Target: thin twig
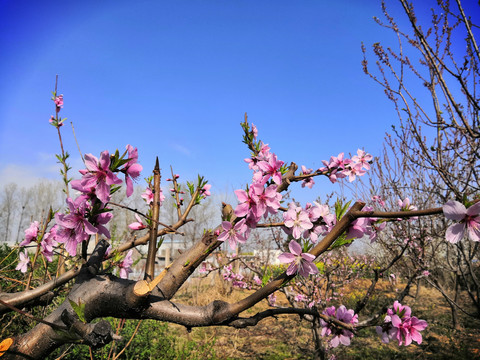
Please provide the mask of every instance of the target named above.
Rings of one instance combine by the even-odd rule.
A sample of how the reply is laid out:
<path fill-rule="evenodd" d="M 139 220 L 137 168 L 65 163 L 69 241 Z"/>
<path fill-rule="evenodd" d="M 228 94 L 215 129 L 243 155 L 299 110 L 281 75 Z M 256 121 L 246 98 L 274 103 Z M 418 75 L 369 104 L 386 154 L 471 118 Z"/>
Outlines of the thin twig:
<path fill-rule="evenodd" d="M 112 360 L 116 360 L 126 349 L 130 344 L 138 331 L 139 328 L 142 322 L 140 319 L 132 335 L 127 343 L 124 347 Z"/>
<path fill-rule="evenodd" d="M 131 208 L 127 206 L 109 201 L 109 204 L 122 208 L 126 209 L 135 213 L 149 220 L 157 223 L 157 224 L 162 226 L 176 234 L 183 236 L 186 234 L 176 230 L 170 226 L 160 221 L 156 221 L 155 219 L 149 217 L 136 209 Z"/>
<path fill-rule="evenodd" d="M 6 307 L 31 319 L 36 321 L 47 325 L 57 330 L 63 330 L 68 331 L 68 328 L 65 326 L 61 326 L 44 320 L 36 317 L 28 313 L 23 311 L 8 303 L 3 301 L 4 300 L 0 300 L 0 304 L 4 305 Z"/>
<path fill-rule="evenodd" d="M 73 121 L 70 121 L 71 126 L 73 135 L 77 146 L 77 148 L 79 152 L 80 156 L 82 160 L 82 162 L 84 162 L 84 158 L 81 151 L 76 135 L 73 123 Z"/>

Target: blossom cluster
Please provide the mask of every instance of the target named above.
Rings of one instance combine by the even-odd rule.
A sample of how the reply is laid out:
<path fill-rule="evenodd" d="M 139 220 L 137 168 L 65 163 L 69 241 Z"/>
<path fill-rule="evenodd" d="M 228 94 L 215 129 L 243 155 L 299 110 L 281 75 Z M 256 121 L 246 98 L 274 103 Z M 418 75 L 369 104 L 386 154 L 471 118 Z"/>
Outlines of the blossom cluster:
<path fill-rule="evenodd" d="M 59 128 L 64 125 L 63 124 L 66 119 L 66 118 L 62 119 L 62 118 L 58 116 L 59 113 L 64 104 L 63 94 L 57 96 L 55 92 L 54 91 L 52 99 L 55 105 L 55 111 L 56 115 L 54 117 L 52 114 L 49 120 L 49 123 L 57 128 Z"/>
<path fill-rule="evenodd" d="M 411 308 L 407 306 L 404 306 L 397 301 L 395 301 L 392 308 L 388 309 L 382 325 L 376 328 L 377 333 L 382 337 L 382 342 L 387 343 L 393 339 L 398 341 L 399 345 L 408 346 L 414 341 L 421 345 L 422 340 L 422 336 L 419 332 L 424 330 L 428 325 L 425 320 L 420 320 L 414 316 L 411 316 Z"/>
<path fill-rule="evenodd" d="M 45 222 L 41 232 L 39 223 L 35 220 L 25 232 L 25 239 L 20 243 L 21 247 L 28 246 L 33 242 L 37 243 L 38 249 L 47 261 L 51 262 L 53 258 L 54 247 L 59 243 L 64 244 L 66 251 L 72 256 L 76 256 L 78 244 L 89 239 L 91 235 L 100 234 L 110 239 L 110 233 L 105 225 L 113 218 L 107 204 L 110 200 L 112 191 L 116 190 L 115 186 L 121 184 L 122 180 L 117 177 L 117 173 L 124 173 L 127 197 L 133 194 L 133 181 L 139 177 L 143 167 L 138 162 L 138 149 L 128 144 L 125 152 L 121 157 L 118 151 L 112 155 L 107 151 L 103 151 L 98 158 L 90 154 L 85 154 L 84 161 L 86 169 L 80 170 L 82 178 L 70 182 L 72 189 L 77 191 L 80 195 L 73 199 L 69 196 L 66 200 L 68 210 L 64 213 L 57 213 Z M 56 116 L 50 118 L 50 123 L 59 129 L 65 119 L 58 118 L 58 114 L 64 104 L 63 95 L 57 96 L 54 92 L 53 100 L 55 104 Z M 30 261 L 27 250 L 19 253 L 20 259 L 17 269 L 25 273 Z M 57 223 L 47 231 L 48 224 L 53 217 Z"/>
<path fill-rule="evenodd" d="M 322 337 L 332 336 L 329 342 L 330 347 L 335 348 L 340 344 L 348 346 L 350 343 L 354 335 L 351 331 L 341 327 L 337 326 L 330 322 L 320 319 L 320 324 L 322 328 L 321 333 Z M 322 313 L 330 317 L 334 317 L 338 320 L 348 325 L 354 325 L 358 323 L 358 315 L 353 312 L 355 311 L 351 309 L 347 310 L 345 306 L 341 304 L 337 309 L 333 306 L 326 308 Z"/>
<path fill-rule="evenodd" d="M 300 239 L 302 236 L 305 240 L 309 240 L 315 244 L 318 240 L 319 235 L 326 235 L 333 227 L 336 223 L 337 219 L 335 214 L 331 213 L 327 205 L 322 205 L 316 202 L 306 204 L 304 209 L 291 202 L 288 207 L 287 211 L 283 213 L 284 223 L 284 231 L 295 239 Z"/>
<path fill-rule="evenodd" d="M 231 248 L 236 249 L 238 243 L 245 243 L 251 231 L 261 219 L 277 213 L 280 207 L 282 196 L 277 190 L 282 183 L 282 175 L 286 170 L 282 161 L 273 153 L 268 145 L 257 139 L 258 133 L 256 126 L 252 124 L 251 129 L 246 122 L 243 126 L 245 132 L 244 141 L 252 151 L 251 157 L 244 160 L 253 171 L 252 182 L 246 190 L 240 189 L 234 191 L 239 203 L 233 212 L 240 219 L 235 225 L 228 219 L 222 223 L 222 231 L 218 237 L 219 242 L 228 240 Z M 313 264 L 314 256 L 302 251 L 302 246 L 296 240 L 304 239 L 305 249 L 309 248 L 308 242 L 316 243 L 320 235 L 326 235 L 336 223 L 338 217 L 330 212 L 328 206 L 316 203 L 312 204 L 307 203 L 304 209 L 292 201 L 283 215 L 285 232 L 293 238 L 289 245 L 290 253 L 281 253 L 280 262 L 289 263 L 288 274 L 300 273 L 304 276 L 317 273 L 319 269 Z M 301 175 L 303 177 L 302 186 L 312 188 L 314 183 L 313 176 L 323 174 L 328 176 L 332 182 L 348 176 L 350 181 L 355 181 L 355 177 L 363 175 L 370 169 L 371 155 L 359 149 L 356 155 L 349 159 L 345 159 L 343 152 L 336 157 L 331 157 L 330 161 L 323 161 L 325 166 L 315 172 L 303 165 Z M 356 232 L 351 231 L 352 238 L 370 234 L 373 238 L 376 232 L 373 225 L 376 219 L 360 219 L 354 224 Z"/>
<path fill-rule="evenodd" d="M 326 173 L 332 183 L 334 183 L 341 179 L 348 177 L 349 182 L 353 182 L 357 176 L 363 176 L 370 168 L 370 163 L 373 159 L 372 155 L 368 154 L 364 150 L 358 149 L 357 154 L 350 159 L 346 158 L 343 152 L 336 157 L 332 156 L 329 161 L 323 160 L 321 161 L 325 166 L 317 170 L 323 173 Z"/>
<path fill-rule="evenodd" d="M 248 282 L 248 281 L 245 277 L 245 276 L 240 273 L 236 273 L 232 271 L 232 264 L 230 264 L 226 266 L 222 269 L 224 270 L 222 275 L 224 280 L 228 282 L 231 282 L 233 287 L 239 288 L 242 289 L 251 289 L 251 287 Z"/>
<path fill-rule="evenodd" d="M 119 156 L 118 151 L 111 157 L 108 151 L 103 151 L 99 159 L 90 153 L 85 155 L 85 169 L 79 171 L 82 175 L 81 179 L 71 181 L 72 188 L 81 194 L 75 199 L 67 198 L 68 211 L 66 214 L 56 213 L 55 218 L 58 225 L 56 241 L 65 244 L 65 248 L 71 256 L 75 256 L 78 244 L 88 239 L 91 235 L 100 234 L 110 239 L 110 234 L 105 225 L 114 217 L 106 205 L 110 201 L 112 186 L 118 185 L 122 183 L 115 173 L 121 172 L 125 175 L 126 190 L 127 196 L 131 196 L 133 192 L 133 180 L 139 178 L 142 167 L 138 162 L 138 153 L 137 149 L 128 144 L 126 148 L 127 159 Z"/>
<path fill-rule="evenodd" d="M 234 191 L 239 202 L 234 211 L 235 215 L 239 218 L 243 218 L 237 224 L 233 225 L 228 220 L 222 223 L 223 232 L 219 235 L 218 240 L 223 241 L 228 240 L 231 248 L 236 249 L 238 243 L 244 243 L 249 235 L 250 229 L 255 228 L 262 217 L 266 218 L 271 214 L 275 214 L 280 207 L 280 203 L 282 196 L 277 190 L 278 185 L 282 184 L 282 169 L 284 162 L 277 159 L 276 155 L 270 152 L 270 147 L 259 140 L 256 144 L 257 151 L 253 153 L 251 158 L 245 160 L 253 172 L 252 183 L 248 186 L 246 190 L 240 189 Z M 252 125 L 251 137 L 255 139 L 258 134 L 256 127 Z"/>
<path fill-rule="evenodd" d="M 38 221 L 33 221 L 25 231 L 25 239 L 18 245 L 21 247 L 25 247 L 29 246 L 33 243 L 37 244 L 38 249 L 47 261 L 53 262 L 54 248 L 57 244 L 57 232 L 58 226 L 54 225 L 49 231 L 40 231 L 40 225 Z M 27 249 L 24 249 L 24 252 L 19 252 L 19 262 L 15 270 L 19 270 L 24 273 L 27 272 L 30 259 Z M 47 227 L 46 223 L 43 227 Z"/>

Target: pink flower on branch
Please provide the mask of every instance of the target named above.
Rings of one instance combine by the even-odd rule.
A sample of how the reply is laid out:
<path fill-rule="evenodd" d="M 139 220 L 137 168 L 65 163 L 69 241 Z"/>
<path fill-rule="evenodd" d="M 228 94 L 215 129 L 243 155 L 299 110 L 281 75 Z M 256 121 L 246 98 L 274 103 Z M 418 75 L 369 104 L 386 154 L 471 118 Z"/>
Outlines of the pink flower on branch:
<path fill-rule="evenodd" d="M 138 152 L 137 148 L 133 148 L 130 144 L 126 146 L 128 153 L 128 159 L 130 159 L 124 166 L 122 170 L 125 174 L 126 191 L 127 197 L 131 196 L 133 192 L 133 184 L 132 179 L 134 180 L 138 178 L 143 168 L 138 162 Z"/>
<path fill-rule="evenodd" d="M 308 177 L 310 178 L 305 178 L 302 182 L 301 186 L 303 187 L 307 187 L 311 189 L 315 183 L 313 177 Z M 307 175 L 312 173 L 313 171 L 313 169 L 307 169 L 303 164 L 301 167 L 302 171 L 302 175 Z"/>
<path fill-rule="evenodd" d="M 54 248 L 57 244 L 56 237 L 56 233 L 58 226 L 59 225 L 54 225 L 50 230 L 48 233 L 46 233 L 41 242 L 41 252 L 47 260 L 47 261 L 52 262 L 53 260 L 53 252 Z"/>
<path fill-rule="evenodd" d="M 307 212 L 309 218 L 312 223 L 316 222 L 321 216 L 324 216 L 326 210 L 327 214 L 328 212 L 328 206 L 323 205 L 319 204 L 315 201 L 313 205 L 310 203 L 306 203 L 305 207 L 305 211 Z"/>
<path fill-rule="evenodd" d="M 94 224 L 98 231 L 98 234 L 104 235 L 106 238 L 110 238 L 110 234 L 108 229 L 103 225 L 105 225 L 113 218 L 113 214 L 110 212 L 102 212 L 94 217 L 93 220 Z"/>
<path fill-rule="evenodd" d="M 346 238 L 347 240 L 351 239 L 360 238 L 365 235 L 369 236 L 371 242 L 375 241 L 377 236 L 377 232 L 383 230 L 385 227 L 386 223 L 381 223 L 377 226 L 374 224 L 377 222 L 377 218 L 370 218 L 364 217 L 366 218 L 358 218 L 352 223 L 347 231 Z M 373 211 L 373 207 L 365 206 L 362 211 Z"/>
<path fill-rule="evenodd" d="M 261 182 L 266 183 L 271 177 L 276 184 L 279 185 L 282 183 L 282 175 L 279 169 L 283 166 L 284 162 L 280 160 L 277 160 L 276 154 L 272 154 L 267 161 L 260 161 L 257 165 L 259 169 L 263 171 L 263 178 Z"/>
<path fill-rule="evenodd" d="M 23 273 L 26 273 L 28 268 L 28 265 L 30 261 L 27 250 L 25 248 L 24 253 L 20 252 L 19 254 L 20 260 L 18 264 L 15 269 L 15 270 L 19 270 Z"/>
<path fill-rule="evenodd" d="M 270 214 L 275 214 L 280 206 L 280 200 L 282 199 L 282 195 L 277 192 L 277 185 L 273 184 L 265 188 L 263 184 L 256 183 L 251 186 L 252 192 L 252 198 L 255 203 L 253 206 L 253 211 L 255 214 L 256 219 L 258 219 L 262 216 L 266 217 Z"/>
<path fill-rule="evenodd" d="M 148 187 L 145 191 L 141 196 L 146 202 L 148 204 L 149 204 L 153 203 L 154 199 L 154 194 L 152 190 Z M 164 196 L 163 191 L 160 187 L 160 193 L 159 197 L 160 207 L 165 200 L 165 194 Z"/>
<path fill-rule="evenodd" d="M 292 202 L 289 206 L 288 211 L 283 214 L 285 226 L 291 230 L 292 234 L 295 239 L 299 239 L 304 231 L 312 228 L 314 226 L 310 220 L 308 213 L 300 207 L 298 207 Z"/>
<path fill-rule="evenodd" d="M 74 201 L 70 198 L 66 199 L 70 212 L 68 215 L 56 213 L 55 217 L 56 221 L 59 226 L 56 233 L 58 242 L 65 244 L 65 248 L 71 256 L 76 256 L 77 245 L 83 241 L 88 239 L 90 235 L 97 233 L 98 229 L 91 224 L 86 218 L 87 208 L 87 201 L 84 196 L 80 196 Z"/>
<path fill-rule="evenodd" d="M 281 263 L 289 263 L 286 273 L 288 275 L 292 275 L 297 273 L 304 277 L 308 277 L 309 274 L 314 274 L 318 273 L 318 269 L 313 262 L 315 260 L 315 256 L 311 254 L 307 253 L 303 253 L 300 244 L 294 240 L 290 240 L 289 247 L 290 253 L 282 253 L 278 258 Z"/>
<path fill-rule="evenodd" d="M 253 135 L 255 140 L 257 139 L 258 134 L 258 130 L 256 126 L 252 123 L 252 127 L 251 125 Z"/>
<path fill-rule="evenodd" d="M 347 346 L 351 344 L 351 339 L 355 335 L 349 330 L 338 327 L 321 319 L 320 318 L 320 323 L 322 327 L 321 336 L 328 336 L 333 334 L 333 337 L 330 341 L 330 346 L 334 348 L 341 344 Z M 355 325 L 358 321 L 358 315 L 353 312 L 355 311 L 351 309 L 347 310 L 345 306 L 343 304 L 335 310 L 335 306 L 331 306 L 323 311 L 323 314 L 332 317 L 336 316 L 336 319 L 346 324 Z"/>
<path fill-rule="evenodd" d="M 343 172 L 344 175 L 348 176 L 349 180 L 349 182 L 353 182 L 356 178 L 356 176 L 363 176 L 366 172 L 367 171 L 362 169 L 362 165 L 359 163 L 357 164 L 350 164 Z"/>
<path fill-rule="evenodd" d="M 398 199 L 398 206 L 399 206 L 401 211 L 415 211 L 419 209 L 416 206 L 412 205 L 409 198 L 405 198 L 403 201 L 400 199 Z M 409 221 L 418 219 L 418 217 L 412 217 L 408 219 L 410 220 Z M 403 220 L 399 218 L 398 220 Z"/>
<path fill-rule="evenodd" d="M 257 159 L 260 161 L 268 161 L 271 157 L 273 154 L 270 153 L 270 146 L 269 148 L 268 144 L 264 144 L 263 142 L 259 142 L 261 143 L 261 147 L 260 151 L 257 155 Z"/>
<path fill-rule="evenodd" d="M 58 113 L 63 106 L 64 102 L 63 98 L 63 94 L 59 95 L 60 96 L 55 97 L 54 102 L 56 106 L 56 112 Z"/>
<path fill-rule="evenodd" d="M 152 203 L 154 199 L 154 195 L 151 189 L 147 187 L 144 193 L 143 192 L 141 196 L 146 202 L 148 204 Z"/>
<path fill-rule="evenodd" d="M 452 243 L 456 243 L 464 238 L 466 232 L 472 241 L 480 241 L 480 201 L 471 206 L 467 209 L 464 205 L 457 201 L 449 200 L 443 207 L 444 214 L 447 219 L 457 221 L 459 222 L 448 227 L 446 233 L 446 239 Z"/>
<path fill-rule="evenodd" d="M 85 154 L 85 164 L 88 169 L 79 171 L 84 175 L 81 181 L 81 186 L 84 188 L 94 188 L 96 196 L 101 202 L 106 203 L 110 200 L 110 186 L 116 184 L 120 184 L 123 182 L 109 169 L 110 163 L 110 157 L 108 151 L 102 152 L 99 160 L 91 154 Z"/>
<path fill-rule="evenodd" d="M 235 209 L 235 215 L 238 217 L 244 217 L 252 211 L 256 204 L 256 202 L 253 196 L 253 188 L 248 189 L 248 193 L 244 190 L 240 189 L 233 191 L 237 197 L 239 203 Z M 255 218 L 256 216 L 256 209 L 255 211 Z"/>
<path fill-rule="evenodd" d="M 370 170 L 370 164 L 369 162 L 373 160 L 373 156 L 369 154 L 364 151 L 365 150 L 358 149 L 357 151 L 357 155 L 353 156 L 351 160 L 352 160 L 352 162 L 356 164 L 360 164 L 365 170 Z"/>
<path fill-rule="evenodd" d="M 403 202 L 400 198 L 398 201 L 398 206 L 400 207 L 401 211 L 414 211 L 419 209 L 416 206 L 412 205 L 409 198 L 408 197 L 403 200 Z"/>
<path fill-rule="evenodd" d="M 231 222 L 227 221 L 222 221 L 222 227 L 224 231 L 218 236 L 217 241 L 223 241 L 228 240 L 230 246 L 232 250 L 235 250 L 237 246 L 237 243 L 245 243 L 247 239 L 249 234 L 249 230 L 246 224 L 246 220 L 242 219 L 233 226 Z"/>
<path fill-rule="evenodd" d="M 133 230 L 138 230 L 145 229 L 147 226 L 144 224 L 143 224 L 142 220 L 137 213 L 136 215 L 135 213 L 135 217 L 137 220 L 137 222 L 134 222 L 128 225 L 129 228 Z"/>
<path fill-rule="evenodd" d="M 58 119 L 58 121 L 52 114 L 49 120 L 49 123 L 54 126 L 58 128 L 62 126 L 63 126 L 64 122 L 66 119 L 67 118 L 62 119 Z"/>
<path fill-rule="evenodd" d="M 349 164 L 352 161 L 349 159 L 344 159 L 344 153 L 342 152 L 336 157 L 331 156 L 330 161 L 327 166 L 328 166 L 329 169 L 341 169 L 341 170 L 345 169 L 345 165 Z"/>
<path fill-rule="evenodd" d="M 337 157 L 331 157 L 329 161 L 321 160 L 325 167 L 319 169 L 319 171 L 324 172 L 329 178 L 332 183 L 334 183 L 338 180 L 348 176 L 350 182 L 353 182 L 357 176 L 363 176 L 370 167 L 369 163 L 372 159 L 372 156 L 359 149 L 356 156 L 351 159 L 344 158 L 344 153 L 340 153 Z"/>
<path fill-rule="evenodd" d="M 129 251 L 125 257 L 119 265 L 119 277 L 125 279 L 127 279 L 129 273 L 134 272 L 131 270 L 131 266 L 133 263 L 132 254 L 133 250 L 129 250 Z"/>
<path fill-rule="evenodd" d="M 39 221 L 35 221 L 30 224 L 30 226 L 25 231 L 25 239 L 18 245 L 21 246 L 25 246 L 36 240 L 38 234 L 39 226 Z"/>
<path fill-rule="evenodd" d="M 344 160 L 344 153 L 341 153 L 336 157 L 331 156 L 330 161 L 322 160 L 322 163 L 326 166 L 319 169 L 318 170 L 322 172 L 326 172 L 331 182 L 334 183 L 339 179 L 347 177 L 343 172 L 345 166 L 350 160 Z"/>
<path fill-rule="evenodd" d="M 426 321 L 411 316 L 411 308 L 407 306 L 404 306 L 397 301 L 395 301 L 392 309 L 388 309 L 385 317 L 384 322 L 381 326 L 377 326 L 376 331 L 382 338 L 382 342 L 387 343 L 392 339 L 396 339 L 400 345 L 408 346 L 414 341 L 421 345 L 422 340 L 422 336 L 419 332 L 424 330 L 428 325 Z"/>
<path fill-rule="evenodd" d="M 205 184 L 200 190 L 200 195 L 204 198 L 211 195 L 210 191 L 211 185 L 212 184 Z"/>

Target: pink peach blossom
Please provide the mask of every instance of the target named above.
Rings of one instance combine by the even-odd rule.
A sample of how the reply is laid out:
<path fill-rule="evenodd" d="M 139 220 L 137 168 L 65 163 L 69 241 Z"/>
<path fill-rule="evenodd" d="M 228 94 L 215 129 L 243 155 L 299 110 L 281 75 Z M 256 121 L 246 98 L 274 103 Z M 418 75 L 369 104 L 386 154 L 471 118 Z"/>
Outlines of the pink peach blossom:
<path fill-rule="evenodd" d="M 39 221 L 35 221 L 30 224 L 30 226 L 25 231 L 25 239 L 18 245 L 21 246 L 25 246 L 36 240 L 38 234 L 39 226 Z"/>
<path fill-rule="evenodd" d="M 313 262 L 315 260 L 315 256 L 311 254 L 307 253 L 302 253 L 302 249 L 299 243 L 292 239 L 289 244 L 290 253 L 282 253 L 278 258 L 281 263 L 290 263 L 285 274 L 290 275 L 297 273 L 304 277 L 308 277 L 309 274 L 314 274 L 318 273 L 318 269 Z"/>
<path fill-rule="evenodd" d="M 128 159 L 130 159 L 124 166 L 122 170 L 125 174 L 126 191 L 127 197 L 131 196 L 133 192 L 133 184 L 132 179 L 134 180 L 138 178 L 140 174 L 143 169 L 142 165 L 138 164 L 138 152 L 137 148 L 133 148 L 130 144 L 126 146 L 128 153 Z"/>
<path fill-rule="evenodd" d="M 19 254 L 20 260 L 18 264 L 15 269 L 15 270 L 19 270 L 23 273 L 26 273 L 28 268 L 28 265 L 30 261 L 27 250 L 25 248 L 24 253 L 20 252 Z"/>
<path fill-rule="evenodd" d="M 222 227 L 224 231 L 218 236 L 217 241 L 223 241 L 228 240 L 230 246 L 232 250 L 235 250 L 237 246 L 237 243 L 245 243 L 247 238 L 249 234 L 249 230 L 246 224 L 246 220 L 242 219 L 233 226 L 231 222 L 227 221 L 222 221 Z"/>
<path fill-rule="evenodd" d="M 85 154 L 85 164 L 88 170 L 81 170 L 83 177 L 81 181 L 81 186 L 85 188 L 95 188 L 95 192 L 98 199 L 104 203 L 107 203 L 110 199 L 110 185 L 119 184 L 123 182 L 109 169 L 110 163 L 110 157 L 108 151 L 102 152 L 99 160 L 91 154 Z"/>
<path fill-rule="evenodd" d="M 143 229 L 147 227 L 145 224 L 143 224 L 142 220 L 137 213 L 136 215 L 135 213 L 135 217 L 137 220 L 137 222 L 134 222 L 128 225 L 129 228 L 133 230 L 139 230 Z"/>
<path fill-rule="evenodd" d="M 449 200 L 443 207 L 443 211 L 447 219 L 457 221 L 458 223 L 448 226 L 446 233 L 446 239 L 452 243 L 456 243 L 464 238 L 465 234 L 467 233 L 469 238 L 473 241 L 480 241 L 480 201 L 471 206 L 467 209 L 464 205 L 457 201 Z"/>

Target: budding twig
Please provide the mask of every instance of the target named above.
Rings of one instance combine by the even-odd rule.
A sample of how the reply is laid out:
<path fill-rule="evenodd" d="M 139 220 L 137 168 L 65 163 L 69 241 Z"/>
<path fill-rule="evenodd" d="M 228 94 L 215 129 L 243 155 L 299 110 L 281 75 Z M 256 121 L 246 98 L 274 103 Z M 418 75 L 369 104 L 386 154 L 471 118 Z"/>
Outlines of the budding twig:
<path fill-rule="evenodd" d="M 154 277 L 155 263 L 156 252 L 157 252 L 156 242 L 158 230 L 158 225 L 160 202 L 160 178 L 161 178 L 158 158 L 157 156 L 155 167 L 153 171 L 154 175 L 154 189 L 153 187 L 154 197 L 152 215 L 153 222 L 151 223 L 150 232 L 149 244 L 145 272 L 145 280 L 152 281 Z"/>

